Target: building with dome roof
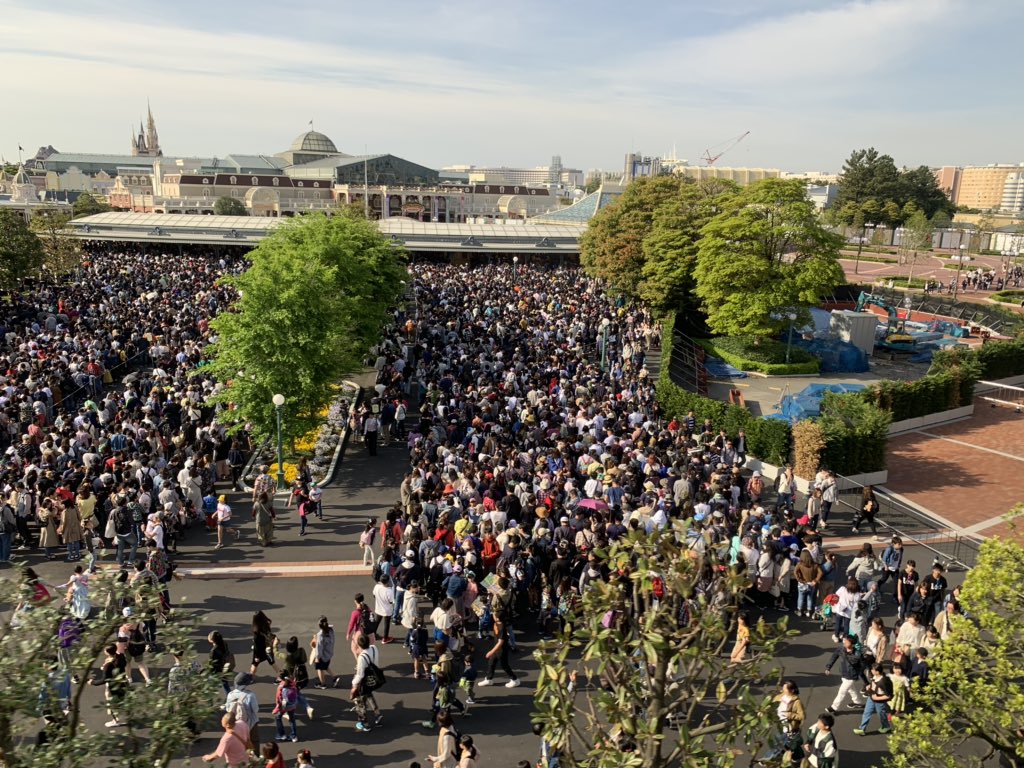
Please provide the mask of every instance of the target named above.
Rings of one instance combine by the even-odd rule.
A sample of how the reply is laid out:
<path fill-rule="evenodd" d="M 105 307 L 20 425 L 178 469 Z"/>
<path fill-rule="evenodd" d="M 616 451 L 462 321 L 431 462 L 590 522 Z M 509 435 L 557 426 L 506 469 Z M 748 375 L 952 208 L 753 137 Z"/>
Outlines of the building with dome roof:
<path fill-rule="evenodd" d="M 297 136 L 287 151 L 279 153 L 276 156 L 286 161 L 288 165 L 299 165 L 318 160 L 331 157 L 347 158 L 352 156 L 337 150 L 336 145 L 327 135 L 311 129 Z"/>

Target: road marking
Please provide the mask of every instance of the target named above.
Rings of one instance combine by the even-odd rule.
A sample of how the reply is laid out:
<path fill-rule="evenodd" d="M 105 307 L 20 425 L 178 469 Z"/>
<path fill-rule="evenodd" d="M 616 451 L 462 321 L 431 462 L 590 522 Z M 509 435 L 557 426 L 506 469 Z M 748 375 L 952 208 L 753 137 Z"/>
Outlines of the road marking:
<path fill-rule="evenodd" d="M 963 441 L 939 435 L 922 430 L 917 430 L 918 433 L 926 436 L 982 451 L 1020 462 L 1024 462 L 1024 457 L 1021 457 L 994 449 L 976 445 Z"/>
<path fill-rule="evenodd" d="M 179 567 L 176 573 L 185 578 L 205 579 L 267 577 L 357 576 L 364 576 L 372 573 L 372 568 L 357 561 L 326 561 L 296 564 L 286 563 L 265 563 L 214 565 L 209 566 Z"/>
<path fill-rule="evenodd" d="M 967 533 L 976 534 L 986 529 L 1007 521 L 1008 517 L 1004 514 L 980 522 L 972 525 L 965 529 Z"/>

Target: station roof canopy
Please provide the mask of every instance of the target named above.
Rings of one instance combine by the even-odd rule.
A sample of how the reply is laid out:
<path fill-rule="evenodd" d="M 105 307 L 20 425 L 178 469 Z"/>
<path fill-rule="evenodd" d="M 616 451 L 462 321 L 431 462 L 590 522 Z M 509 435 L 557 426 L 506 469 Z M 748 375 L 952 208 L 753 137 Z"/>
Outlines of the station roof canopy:
<path fill-rule="evenodd" d="M 580 237 L 585 229 L 584 225 L 540 223 L 519 220 L 497 221 L 489 223 L 457 223 L 419 222 L 402 216 L 377 221 L 382 233 L 413 251 L 510 253 L 521 252 L 578 253 Z M 82 239 L 173 244 L 254 245 L 287 220 L 283 218 L 235 216 L 157 214 L 108 212 L 76 219 L 70 222 L 74 235 Z"/>

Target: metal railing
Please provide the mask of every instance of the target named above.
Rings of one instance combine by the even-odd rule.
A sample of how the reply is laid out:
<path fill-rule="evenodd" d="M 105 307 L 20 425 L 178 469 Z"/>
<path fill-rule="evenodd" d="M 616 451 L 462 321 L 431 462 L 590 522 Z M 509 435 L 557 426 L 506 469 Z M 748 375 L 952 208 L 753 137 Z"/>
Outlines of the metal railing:
<path fill-rule="evenodd" d="M 875 488 L 875 497 L 879 505 L 876 523 L 891 535 L 898 535 L 907 544 L 920 546 L 932 552 L 935 558 L 947 566 L 968 570 L 976 564 L 980 547 L 980 540 L 952 528 L 947 524 Z M 833 518 L 838 511 L 844 517 L 847 513 L 852 518 L 860 509 L 864 486 L 843 476 L 837 476 L 837 498 L 833 508 Z"/>
<path fill-rule="evenodd" d="M 988 381 L 979 381 L 976 386 L 975 393 L 977 398 L 997 405 L 1013 408 L 1019 414 L 1024 406 L 1024 388 Z"/>

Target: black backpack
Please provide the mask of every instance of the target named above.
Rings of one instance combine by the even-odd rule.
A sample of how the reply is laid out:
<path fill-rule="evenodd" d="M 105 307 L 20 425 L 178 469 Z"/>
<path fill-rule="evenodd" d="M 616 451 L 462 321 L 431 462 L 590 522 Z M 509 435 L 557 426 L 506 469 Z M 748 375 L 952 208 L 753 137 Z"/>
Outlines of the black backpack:
<path fill-rule="evenodd" d="M 116 534 L 126 536 L 132 532 L 132 517 L 127 508 L 123 506 L 119 506 L 114 510 L 113 517 L 114 529 Z"/>

